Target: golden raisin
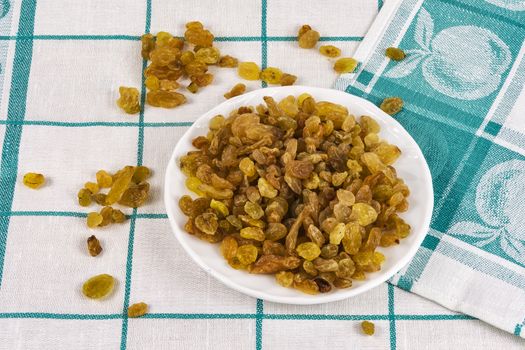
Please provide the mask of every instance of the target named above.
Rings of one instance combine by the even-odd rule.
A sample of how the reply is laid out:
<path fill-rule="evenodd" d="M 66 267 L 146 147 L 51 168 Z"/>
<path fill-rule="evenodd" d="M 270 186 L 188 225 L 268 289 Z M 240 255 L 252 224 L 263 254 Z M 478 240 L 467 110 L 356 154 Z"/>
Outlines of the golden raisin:
<path fill-rule="evenodd" d="M 323 55 L 332 58 L 339 57 L 341 54 L 341 50 L 338 48 L 332 45 L 322 45 L 321 47 L 320 45 L 319 52 Z"/>
<path fill-rule="evenodd" d="M 219 61 L 220 57 L 220 52 L 218 48 L 214 47 L 206 47 L 199 49 L 195 54 L 195 59 L 200 60 L 200 61 L 210 65 L 215 64 Z"/>
<path fill-rule="evenodd" d="M 98 184 L 100 188 L 107 188 L 111 187 L 113 180 L 112 176 L 110 174 L 103 170 L 99 170 L 96 174 L 97 184 Z"/>
<path fill-rule="evenodd" d="M 87 226 L 90 228 L 94 228 L 98 226 L 102 223 L 103 219 L 102 215 L 96 212 L 90 212 L 87 217 Z"/>
<path fill-rule="evenodd" d="M 135 167 L 134 173 L 132 179 L 133 182 L 137 184 L 142 182 L 146 180 L 150 177 L 151 172 L 149 168 L 143 165 Z"/>
<path fill-rule="evenodd" d="M 406 56 L 404 51 L 398 48 L 392 47 L 390 47 L 385 50 L 385 55 L 391 59 L 396 61 L 400 61 L 404 59 Z"/>
<path fill-rule="evenodd" d="M 88 189 L 84 188 L 82 188 L 78 193 L 78 201 L 81 206 L 85 207 L 90 205 L 92 201 L 92 194 Z"/>
<path fill-rule="evenodd" d="M 335 63 L 333 67 L 336 72 L 340 74 L 353 72 L 356 68 L 358 64 L 358 62 L 353 58 L 339 58 Z"/>
<path fill-rule="evenodd" d="M 283 73 L 279 82 L 281 86 L 289 86 L 294 84 L 297 79 L 298 78 L 294 75 L 286 73 Z"/>
<path fill-rule="evenodd" d="M 228 55 L 224 56 L 223 56 L 219 59 L 218 66 L 221 67 L 233 68 L 238 66 L 238 59 Z"/>
<path fill-rule="evenodd" d="M 141 36 L 141 43 L 142 47 L 141 52 L 141 56 L 148 61 L 150 52 L 154 49 L 155 45 L 155 37 L 151 34 L 145 34 Z"/>
<path fill-rule="evenodd" d="M 283 73 L 279 68 L 271 67 L 267 67 L 262 71 L 260 76 L 261 80 L 262 80 L 270 84 L 280 84 Z"/>
<path fill-rule="evenodd" d="M 100 254 L 102 250 L 102 248 L 98 239 L 93 235 L 87 239 L 87 244 L 88 250 L 90 255 L 94 257 Z"/>
<path fill-rule="evenodd" d="M 139 302 L 141 303 L 136 303 L 128 307 L 128 312 L 127 310 L 128 317 L 133 318 L 139 317 L 145 315 L 148 311 L 148 305 L 143 302 Z"/>
<path fill-rule="evenodd" d="M 138 89 L 131 87 L 125 87 L 121 86 L 119 89 L 120 96 L 117 101 L 117 105 L 124 110 L 127 114 L 137 114 L 140 110 L 140 93 Z"/>
<path fill-rule="evenodd" d="M 165 91 L 159 90 L 157 91 L 149 91 L 146 96 L 147 103 L 152 106 L 158 107 L 169 108 L 174 108 L 186 102 L 185 96 L 179 93 L 170 91 Z"/>
<path fill-rule="evenodd" d="M 224 97 L 227 99 L 244 94 L 244 93 L 246 90 L 246 85 L 241 83 L 240 83 L 238 84 L 237 84 L 228 92 L 224 94 Z"/>
<path fill-rule="evenodd" d="M 100 274 L 92 277 L 85 282 L 82 287 L 82 293 L 87 297 L 93 299 L 100 299 L 105 297 L 113 291 L 115 282 L 114 278 L 110 275 L 106 274 Z"/>
<path fill-rule="evenodd" d="M 31 172 L 24 175 L 23 180 L 24 185 L 28 187 L 33 189 L 37 189 L 41 187 L 45 182 L 45 179 L 44 175 L 37 173 L 31 173 Z"/>
<path fill-rule="evenodd" d="M 308 25 L 303 25 L 300 29 L 298 35 L 298 42 L 300 47 L 306 49 L 313 48 L 317 43 L 320 37 L 320 33 L 314 30 Z"/>
<path fill-rule="evenodd" d="M 364 321 L 361 323 L 361 327 L 363 331 L 363 333 L 370 336 L 374 334 L 375 332 L 375 327 L 374 323 L 368 321 Z"/>
<path fill-rule="evenodd" d="M 402 99 L 398 97 L 390 97 L 385 99 L 384 99 L 380 106 L 381 110 L 385 112 L 390 115 L 394 115 L 402 110 L 404 104 Z"/>
<path fill-rule="evenodd" d="M 90 182 L 86 182 L 84 186 L 84 188 L 88 190 L 93 194 L 97 194 L 99 190 L 99 185 L 96 183 Z"/>
<path fill-rule="evenodd" d="M 252 62 L 241 62 L 238 66 L 238 73 L 241 78 L 248 80 L 258 80 L 260 76 L 260 69 L 258 65 L 256 63 Z"/>

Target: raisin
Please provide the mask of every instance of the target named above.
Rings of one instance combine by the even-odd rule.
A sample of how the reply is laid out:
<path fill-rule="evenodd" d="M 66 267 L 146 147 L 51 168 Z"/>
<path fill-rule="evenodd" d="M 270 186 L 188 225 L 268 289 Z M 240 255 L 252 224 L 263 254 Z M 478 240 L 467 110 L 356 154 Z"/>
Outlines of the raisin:
<path fill-rule="evenodd" d="M 375 327 L 374 323 L 367 321 L 363 321 L 361 324 L 361 326 L 363 333 L 370 336 L 374 334 L 375 332 Z"/>
<path fill-rule="evenodd" d="M 293 283 L 293 280 L 294 276 L 292 272 L 286 271 L 280 271 L 275 274 L 276 281 L 282 286 L 285 287 L 291 287 Z"/>
<path fill-rule="evenodd" d="M 107 188 L 111 187 L 113 180 L 112 176 L 110 174 L 103 170 L 99 170 L 96 174 L 97 184 L 98 184 L 100 188 Z"/>
<path fill-rule="evenodd" d="M 306 242 L 297 246 L 296 250 L 299 256 L 309 261 L 313 260 L 319 256 L 321 252 L 321 251 L 318 245 L 312 242 Z"/>
<path fill-rule="evenodd" d="M 206 234 L 210 235 L 214 235 L 217 231 L 218 227 L 218 220 L 217 216 L 213 213 L 204 213 L 200 215 L 198 215 L 195 219 L 195 225 L 198 229 Z"/>
<path fill-rule="evenodd" d="M 39 188 L 45 183 L 45 179 L 44 175 L 37 173 L 26 173 L 23 178 L 23 181 L 24 185 L 28 187 L 33 189 L 37 189 Z"/>
<path fill-rule="evenodd" d="M 248 265 L 254 262 L 257 258 L 258 252 L 257 248 L 253 245 L 245 245 L 238 247 L 236 255 L 236 257 L 242 265 Z"/>
<path fill-rule="evenodd" d="M 100 205 L 104 206 L 106 202 L 107 195 L 103 193 L 98 193 L 95 195 L 91 196 L 91 199 L 96 203 Z"/>
<path fill-rule="evenodd" d="M 148 61 L 150 52 L 154 49 L 155 45 L 155 37 L 151 34 L 145 34 L 141 36 L 141 43 L 142 47 L 141 52 L 141 56 Z"/>
<path fill-rule="evenodd" d="M 109 206 L 105 206 L 99 213 L 102 217 L 103 218 L 102 221 L 98 226 L 103 227 L 113 223 L 112 215 L 113 213 L 113 208 Z"/>
<path fill-rule="evenodd" d="M 147 182 L 143 182 L 143 183 L 136 185 L 131 186 L 125 190 L 118 202 L 120 204 L 128 207 L 135 208 L 142 206 L 148 198 L 149 194 L 149 185 Z"/>
<path fill-rule="evenodd" d="M 353 72 L 356 68 L 358 64 L 358 62 L 353 58 L 339 58 L 335 63 L 333 67 L 336 72 L 340 74 Z"/>
<path fill-rule="evenodd" d="M 110 275 L 106 274 L 101 274 L 92 277 L 85 282 L 82 287 L 82 293 L 87 297 L 93 299 L 100 299 L 105 297 L 113 291 L 115 282 L 114 278 Z"/>
<path fill-rule="evenodd" d="M 140 109 L 140 93 L 138 89 L 131 87 L 125 87 L 121 86 L 119 89 L 120 96 L 117 101 L 117 105 L 124 110 L 127 114 L 134 114 L 139 113 Z"/>
<path fill-rule="evenodd" d="M 221 252 L 223 256 L 226 260 L 229 260 L 235 257 L 237 252 L 238 247 L 238 243 L 236 239 L 232 236 L 226 236 L 221 243 Z"/>
<path fill-rule="evenodd" d="M 121 210 L 117 209 L 113 209 L 112 214 L 112 221 L 116 223 L 120 223 L 124 222 L 127 218 L 126 216 Z"/>
<path fill-rule="evenodd" d="M 238 75 L 242 78 L 248 80 L 258 80 L 260 76 L 260 69 L 258 65 L 256 63 L 252 62 L 243 62 L 238 65 Z"/>
<path fill-rule="evenodd" d="M 102 248 L 98 239 L 93 235 L 87 239 L 87 244 L 88 250 L 90 255 L 94 257 L 98 255 L 102 252 Z"/>
<path fill-rule="evenodd" d="M 198 85 L 194 82 L 193 82 L 189 84 L 186 88 L 188 91 L 194 94 L 198 92 L 199 88 Z"/>
<path fill-rule="evenodd" d="M 291 74 L 285 73 L 283 73 L 279 82 L 281 86 L 288 86 L 292 85 L 296 82 L 297 78 L 297 76 Z"/>
<path fill-rule="evenodd" d="M 130 166 L 127 166 L 121 170 L 113 181 L 112 186 L 106 197 L 106 204 L 111 205 L 119 201 L 131 182 L 134 172 L 134 167 Z"/>
<path fill-rule="evenodd" d="M 323 55 L 332 58 L 339 57 L 341 54 L 341 50 L 338 48 L 332 45 L 322 45 L 321 47 L 320 45 L 319 52 Z"/>
<path fill-rule="evenodd" d="M 326 280 L 320 277 L 318 277 L 313 280 L 317 285 L 319 289 L 319 292 L 324 293 L 330 292 L 332 288 L 331 283 Z"/>
<path fill-rule="evenodd" d="M 127 311 L 128 317 L 133 318 L 140 317 L 144 315 L 148 312 L 148 305 L 143 302 L 139 302 L 141 303 L 136 303 L 129 306 Z"/>
<path fill-rule="evenodd" d="M 401 111 L 403 107 L 404 103 L 402 99 L 398 97 L 390 97 L 383 100 L 380 106 L 381 110 L 385 112 L 390 115 L 394 115 Z"/>
<path fill-rule="evenodd" d="M 244 94 L 244 93 L 246 90 L 246 85 L 241 83 L 240 83 L 238 84 L 237 84 L 228 92 L 224 94 L 224 97 L 227 99 Z"/>
<path fill-rule="evenodd" d="M 271 67 L 266 67 L 261 73 L 261 80 L 262 80 L 270 84 L 280 84 L 283 73 L 279 68 Z"/>
<path fill-rule="evenodd" d="M 389 58 L 396 61 L 400 61 L 404 59 L 406 56 L 405 52 L 402 50 L 398 48 L 392 47 L 390 47 L 385 50 L 385 55 Z"/>
<path fill-rule="evenodd" d="M 320 33 L 314 30 L 308 25 L 303 25 L 300 29 L 298 35 L 298 42 L 300 47 L 306 49 L 313 48 L 317 43 L 320 37 Z"/>
<path fill-rule="evenodd" d="M 220 57 L 220 50 L 215 47 L 206 47 L 199 49 L 195 54 L 195 59 L 205 63 L 209 65 L 214 64 L 215 64 L 219 61 Z"/>
<path fill-rule="evenodd" d="M 98 213 L 94 212 L 92 212 L 87 215 L 87 226 L 90 228 L 94 228 L 98 226 L 102 223 L 103 219 L 102 215 Z"/>
<path fill-rule="evenodd" d="M 92 201 L 92 196 L 91 192 L 87 189 L 86 188 L 82 188 L 78 193 L 78 201 L 81 206 L 85 207 L 90 205 Z"/>
<path fill-rule="evenodd" d="M 99 187 L 97 183 L 91 182 L 87 182 L 84 184 L 84 188 L 88 190 L 93 194 L 95 194 L 99 192 Z"/>
<path fill-rule="evenodd" d="M 219 59 L 218 66 L 221 67 L 233 68 L 238 66 L 238 60 L 232 56 L 226 55 L 227 56 L 223 56 Z"/>
<path fill-rule="evenodd" d="M 242 229 L 241 228 L 240 233 L 241 237 L 248 239 L 252 239 L 257 241 L 261 241 L 261 242 L 265 240 L 265 235 L 262 229 L 258 227 L 246 227 Z"/>
<path fill-rule="evenodd" d="M 169 91 L 165 91 L 159 90 L 157 91 L 149 91 L 146 96 L 146 100 L 149 105 L 157 107 L 170 108 L 174 108 L 186 102 L 186 97 L 180 93 Z"/>

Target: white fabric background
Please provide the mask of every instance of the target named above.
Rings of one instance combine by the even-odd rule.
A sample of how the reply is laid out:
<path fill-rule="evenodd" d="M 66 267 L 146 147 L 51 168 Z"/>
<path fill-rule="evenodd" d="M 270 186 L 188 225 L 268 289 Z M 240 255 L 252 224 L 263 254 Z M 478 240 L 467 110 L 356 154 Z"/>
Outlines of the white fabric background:
<path fill-rule="evenodd" d="M 69 216 L 15 215 L 10 219 L 0 296 L 0 349 L 116 349 L 122 347 L 122 319 L 57 319 L 46 314 L 105 315 L 123 313 L 130 221 L 93 231 L 87 228 L 83 217 Z M 172 318 L 130 319 L 127 328 L 127 349 L 256 349 L 256 319 L 184 319 L 178 314 L 256 314 L 256 300 L 229 289 L 201 271 L 188 257 L 172 235 L 166 218 L 136 220 L 133 243 L 130 303 L 147 302 L 153 315 L 177 314 Z M 139 86 L 141 77 L 140 42 L 132 40 L 50 39 L 34 39 L 25 120 L 65 123 L 96 122 L 138 122 L 138 117 L 125 115 L 115 105 L 119 85 Z M 93 180 L 97 169 L 104 168 L 111 171 L 137 161 L 138 126 L 64 126 L 56 125 L 24 125 L 22 135 L 12 211 L 59 212 L 88 212 L 76 204 L 76 193 L 85 181 Z M 388 286 L 384 284 L 364 295 L 340 302 L 315 306 L 295 306 L 264 303 L 264 313 L 276 315 L 314 315 L 311 320 L 264 319 L 262 323 L 262 349 L 391 349 L 389 320 L 376 321 L 376 334 L 370 338 L 359 332 L 359 321 L 315 319 L 315 315 L 388 315 Z M 50 0 L 37 3 L 34 35 L 142 35 L 145 25 L 146 1 L 68 1 Z M 295 36 L 299 25 L 309 23 L 325 37 L 364 36 L 377 12 L 377 2 L 370 0 L 336 1 L 267 1 L 267 36 Z M 165 30 L 181 35 L 185 21 L 199 19 L 218 36 L 261 36 L 261 1 L 169 1 L 153 0 L 151 16 L 151 32 Z M 476 320 L 397 320 L 395 349 L 495 348 L 523 349 L 524 341 Z M 330 87 L 336 78 L 329 61 L 313 50 L 300 50 L 294 41 L 268 41 L 267 62 L 299 77 L 298 84 Z M 172 150 L 186 127 L 161 127 L 157 125 L 144 127 L 143 163 L 153 169 L 151 201 L 139 210 L 139 214 L 163 214 L 162 194 L 163 172 Z M 195 95 L 187 94 L 189 103 L 173 111 L 145 106 L 144 123 L 189 122 L 223 100 L 222 94 L 240 80 L 233 69 L 211 69 L 217 73 L 215 83 Z M 450 311 L 417 296 L 395 289 L 394 313 L 401 315 L 454 315 Z M 79 289 L 85 279 L 98 273 L 110 273 L 119 281 L 114 293 L 105 301 L 91 301 L 82 296 Z M 260 41 L 238 42 L 217 42 L 222 51 L 245 61 L 262 62 Z M 6 120 L 15 44 L 13 39 L 9 43 L 0 111 L 0 120 Z M 43 172 L 49 180 L 40 191 L 32 191 L 20 185 L 22 176 L 27 171 Z M 94 232 L 105 249 L 100 256 L 93 258 L 86 253 L 85 239 Z M 329 41 L 342 49 L 344 55 L 352 55 L 359 41 Z M 13 2 L 11 35 L 16 36 L 20 13 L 20 2 Z M 0 140 L 3 144 L 6 125 L 0 125 Z M 260 82 L 246 84 L 252 89 L 260 87 Z"/>

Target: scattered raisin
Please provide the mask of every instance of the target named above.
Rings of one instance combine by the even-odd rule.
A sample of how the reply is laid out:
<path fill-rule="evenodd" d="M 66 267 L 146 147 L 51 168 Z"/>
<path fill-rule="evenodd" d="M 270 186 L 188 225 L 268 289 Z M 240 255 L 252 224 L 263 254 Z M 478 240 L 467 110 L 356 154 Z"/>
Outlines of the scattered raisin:
<path fill-rule="evenodd" d="M 401 111 L 403 107 L 403 103 L 404 104 L 402 99 L 398 97 L 390 97 L 385 99 L 384 99 L 380 106 L 381 110 L 385 112 L 390 115 L 394 115 Z"/>
<path fill-rule="evenodd" d="M 139 303 L 135 303 L 128 307 L 128 312 L 127 310 L 128 317 L 133 318 L 140 317 L 144 315 L 148 312 L 148 306 L 145 302 L 141 302 Z"/>
<path fill-rule="evenodd" d="M 41 187 L 45 182 L 45 178 L 44 175 L 37 173 L 28 173 L 24 175 L 23 180 L 24 185 L 28 187 L 33 189 L 37 189 Z"/>
<path fill-rule="evenodd" d="M 398 48 L 392 47 L 390 47 L 385 50 L 385 55 L 389 58 L 396 61 L 400 61 L 403 60 L 406 56 L 404 51 Z"/>
<path fill-rule="evenodd" d="M 101 274 L 92 277 L 85 282 L 82 287 L 82 293 L 87 297 L 93 299 L 100 299 L 105 297 L 113 291 L 115 282 L 114 278 L 110 275 L 106 274 Z"/>
<path fill-rule="evenodd" d="M 339 58 L 335 63 L 333 67 L 336 72 L 340 74 L 353 72 L 356 68 L 358 64 L 358 62 L 353 58 Z"/>
<path fill-rule="evenodd" d="M 140 93 L 138 89 L 131 87 L 125 87 L 121 86 L 119 89 L 120 96 L 117 101 L 117 105 L 124 110 L 127 114 L 134 114 L 139 113 L 140 109 Z"/>
<path fill-rule="evenodd" d="M 90 255 L 94 257 L 100 254 L 102 250 L 102 248 L 98 239 L 93 235 L 87 239 L 87 244 L 88 250 Z"/>
<path fill-rule="evenodd" d="M 323 55 L 332 58 L 339 57 L 341 54 L 341 50 L 338 48 L 332 45 L 323 45 L 319 47 L 319 52 Z"/>

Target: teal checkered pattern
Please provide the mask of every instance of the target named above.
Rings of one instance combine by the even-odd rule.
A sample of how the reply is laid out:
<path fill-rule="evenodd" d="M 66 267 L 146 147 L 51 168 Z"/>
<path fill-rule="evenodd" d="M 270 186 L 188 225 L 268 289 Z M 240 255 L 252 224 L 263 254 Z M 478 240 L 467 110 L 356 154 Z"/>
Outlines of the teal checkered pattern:
<path fill-rule="evenodd" d="M 523 2 L 494 0 L 480 1 L 452 0 L 428 0 L 424 1 L 402 0 L 392 14 L 384 35 L 378 38 L 373 52 L 354 77 L 341 79 L 337 86 L 379 104 L 385 97 L 399 95 L 405 102 L 404 110 L 394 117 L 413 135 L 425 154 L 433 176 L 436 203 L 430 231 L 412 263 L 391 281 L 401 287 L 480 318 L 524 338 L 525 306 L 523 300 L 514 306 L 517 314 L 510 315 L 503 305 L 493 306 L 482 298 L 490 294 L 511 300 L 525 291 L 525 238 L 519 197 L 514 198 L 512 193 L 520 193 L 525 184 L 524 178 L 517 176 L 525 171 L 524 133 L 512 128 L 512 108 L 524 102 L 518 99 L 525 83 L 525 69 L 522 50 L 525 37 L 525 7 Z M 458 271 L 456 262 L 465 266 L 465 283 L 471 283 L 468 274 L 480 280 L 494 278 L 502 281 L 503 289 L 487 283 L 485 294 L 472 285 L 459 286 L 469 291 L 476 307 L 470 308 L 465 301 L 449 295 L 455 286 L 435 286 L 436 273 L 449 274 L 452 279 Z M 399 46 L 408 52 L 407 58 L 399 63 L 386 61 L 384 50 L 390 46 Z M 406 17 L 412 15 L 410 26 L 406 27 Z"/>
<path fill-rule="evenodd" d="M 26 110 L 28 102 L 28 86 L 37 78 L 30 76 L 36 42 L 47 41 L 79 42 L 104 41 L 139 41 L 141 33 L 128 33 L 103 35 L 91 34 L 35 34 L 35 21 L 39 15 L 37 3 L 33 0 L 21 0 L 16 35 L 12 35 L 10 22 L 14 6 L 7 1 L 3 1 L 4 27 L 0 26 L 0 49 L 14 43 L 14 52 L 11 76 L 5 76 L 7 82 L 10 78 L 8 100 L 0 102 L 7 105 L 6 117 L 0 120 L 0 130 L 5 130 L 0 167 L 0 275 L 0 297 L 11 281 L 4 278 L 6 255 L 19 253 L 7 250 L 10 235 L 21 232 L 12 232 L 13 221 L 20 218 L 41 219 L 64 218 L 78 219 L 79 223 L 87 216 L 87 212 L 53 210 L 51 202 L 48 210 L 22 210 L 14 204 L 16 184 L 20 179 L 20 152 L 23 136 L 28 128 L 37 127 L 62 128 L 64 133 L 74 130 L 88 130 L 94 128 L 111 128 L 117 132 L 124 129 L 137 129 L 136 154 L 136 165 L 144 164 L 152 166 L 158 171 L 149 159 L 145 159 L 146 132 L 150 130 L 175 130 L 191 126 L 191 120 L 155 122 L 146 121 L 144 108 L 140 112 L 137 121 L 115 121 L 104 118 L 100 121 L 84 121 L 28 120 Z M 271 348 L 264 330 L 274 322 L 323 322 L 331 332 L 332 325 L 340 322 L 370 320 L 386 325 L 386 346 L 391 349 L 402 348 L 406 341 L 400 335 L 399 323 L 412 322 L 478 322 L 474 317 L 445 311 L 421 313 L 415 312 L 396 311 L 401 291 L 389 283 L 380 299 L 369 301 L 372 305 L 381 304 L 381 300 L 386 300 L 384 312 L 329 313 L 320 308 L 313 312 L 278 310 L 279 306 L 259 300 L 254 300 L 254 313 L 152 312 L 137 320 L 139 328 L 151 320 L 185 321 L 190 323 L 203 320 L 253 321 L 254 342 L 249 347 L 259 349 Z M 135 208 L 129 216 L 129 229 L 125 257 L 125 273 L 122 281 L 123 295 L 121 311 L 111 313 L 72 313 L 24 309 L 7 311 L 0 300 L 0 321 L 6 320 L 13 324 L 17 322 L 42 321 L 78 322 L 78 329 L 84 327 L 82 321 L 120 321 L 119 345 L 121 349 L 137 347 L 131 343 L 132 328 L 127 313 L 135 281 L 133 277 L 142 268 L 133 263 L 137 252 L 136 237 L 143 233 L 140 228 L 153 222 L 167 223 L 167 214 L 160 212 L 145 212 Z M 261 67 L 269 66 L 268 47 L 271 43 L 292 42 L 296 40 L 293 36 L 269 35 L 268 6 L 278 6 L 271 1 L 263 0 L 259 4 L 261 32 L 259 36 L 218 36 L 215 41 L 221 42 L 260 43 Z M 380 80 L 371 92 L 364 92 L 364 80 L 374 78 L 374 71 L 365 65 L 355 84 L 347 91 L 362 95 L 376 102 L 389 91 L 398 87 L 406 90 L 406 101 L 418 94 L 414 89 L 407 89 L 388 80 Z M 443 123 L 463 138 L 464 148 L 477 153 L 489 154 L 493 145 L 484 139 L 473 145 L 473 137 L 467 134 L 476 126 L 472 123 L 453 130 L 459 120 L 450 120 Z M 398 119 L 415 135 L 420 129 L 414 121 L 424 106 L 407 107 Z M 152 7 L 161 6 L 161 1 L 146 0 L 144 32 L 149 33 L 152 26 Z M 433 227 L 438 229 L 448 225 L 453 213 L 457 208 L 451 208 L 445 205 L 440 221 L 435 217 Z M 360 42 L 363 36 L 335 36 L 321 36 L 321 42 Z M 424 248 L 433 252 L 440 244 L 440 236 L 431 234 L 425 239 Z M 495 137 L 501 129 L 502 122 L 490 121 L 484 129 Z M 397 284 L 410 290 L 413 274 L 410 269 Z M 145 95 L 142 72 L 146 65 L 145 60 L 135 73 L 142 78 L 142 107 Z M 428 114 L 429 123 L 440 126 L 439 114 Z M 436 184 L 439 191 L 445 191 L 448 184 L 444 180 Z M 428 255 L 420 253 L 416 260 L 424 264 Z M 17 344 L 24 344 L 23 334 L 15 334 Z M 380 9 L 384 1 L 378 0 L 376 9 Z M 424 141 L 416 137 L 426 152 Z M 358 333 L 354 328 L 348 328 L 348 333 Z M 522 331 L 519 324 L 516 328 L 516 335 Z M 308 348 L 310 344 L 301 344 L 300 348 Z M 346 336 L 337 340 L 342 343 L 346 341 Z M 460 173 L 460 179 L 471 175 Z M 0 63 L 3 67 L 7 66 L 5 60 Z M 436 99 L 435 105 L 444 104 Z M 6 71 L 2 69 L 1 79 Z M 309 18 L 299 18 L 299 22 Z M 54 271 L 41 271 L 50 274 Z M 427 154 L 431 161 L 433 155 Z M 19 274 L 18 279 L 26 277 Z M 9 266 L 16 270 L 18 266 Z M 295 343 L 288 348 L 294 348 Z"/>

